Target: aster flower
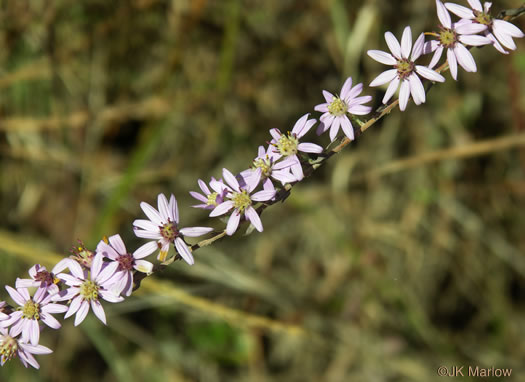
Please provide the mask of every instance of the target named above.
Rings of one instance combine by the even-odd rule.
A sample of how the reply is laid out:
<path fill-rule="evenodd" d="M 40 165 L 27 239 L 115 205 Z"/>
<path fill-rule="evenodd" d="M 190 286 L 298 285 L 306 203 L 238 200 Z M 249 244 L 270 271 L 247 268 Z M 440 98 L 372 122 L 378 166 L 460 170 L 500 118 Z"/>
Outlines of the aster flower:
<path fill-rule="evenodd" d="M 68 266 L 71 274 L 61 273 L 56 275 L 70 287 L 53 296 L 53 300 L 58 301 L 64 301 L 71 300 L 68 310 L 64 317 L 64 319 L 76 314 L 74 325 L 78 325 L 86 318 L 90 306 L 93 311 L 99 320 L 106 324 L 106 318 L 104 310 L 100 301 L 100 298 L 112 303 L 122 302 L 124 298 L 120 296 L 119 283 L 122 275 L 116 274 L 119 264 L 116 260 L 105 264 L 102 253 L 97 253 L 94 257 L 90 270 L 83 269 L 75 260 L 69 259 Z"/>
<path fill-rule="evenodd" d="M 19 305 L 18 309 L 11 313 L 7 319 L 0 321 L 0 326 L 5 327 L 11 326 L 11 335 L 16 336 L 22 332 L 21 339 L 25 342 L 29 341 L 34 345 L 38 344 L 40 336 L 40 330 L 39 321 L 43 322 L 48 326 L 54 329 L 58 329 L 62 326 L 51 314 L 63 313 L 68 310 L 67 306 L 59 304 L 51 303 L 52 296 L 48 292 L 48 287 L 44 286 L 39 287 L 32 299 L 27 288 L 23 288 L 19 287 L 16 289 L 6 285 L 6 289 L 13 300 Z"/>
<path fill-rule="evenodd" d="M 256 211 L 252 206 L 253 202 L 262 202 L 270 200 L 275 196 L 275 190 L 263 190 L 250 195 L 260 182 L 262 172 L 261 168 L 257 168 L 253 176 L 244 181 L 242 186 L 233 174 L 228 170 L 223 168 L 223 177 L 228 185 L 231 187 L 231 190 L 226 196 L 228 200 L 220 204 L 208 216 L 213 217 L 222 215 L 233 209 L 234 209 L 228 221 L 226 231 L 227 235 L 231 236 L 237 231 L 242 213 L 260 233 L 264 230 L 259 216 Z"/>
<path fill-rule="evenodd" d="M 145 273 L 150 273 L 153 268 L 153 264 L 143 259 L 158 249 L 156 242 L 149 242 L 141 246 L 132 254 L 127 252 L 125 245 L 120 236 L 118 234 L 108 238 L 108 244 L 103 240 L 100 241 L 97 247 L 97 253 L 100 253 L 104 256 L 118 263 L 118 267 L 116 273 L 121 275 L 120 288 L 122 292 L 125 296 L 130 296 L 133 288 L 133 270 Z"/>
<path fill-rule="evenodd" d="M 15 283 L 16 288 L 25 288 L 36 287 L 34 288 L 42 287 L 47 289 L 49 294 L 53 294 L 59 291 L 56 285 L 60 280 L 55 277 L 56 274 L 64 270 L 67 266 L 67 259 L 63 259 L 55 265 L 51 271 L 48 271 L 46 267 L 39 264 L 36 264 L 31 267 L 28 272 L 30 277 L 29 279 L 25 279 L 17 278 Z"/>
<path fill-rule="evenodd" d="M 427 67 L 419 65 L 415 65 L 415 61 L 420 57 L 423 52 L 424 42 L 424 33 L 420 34 L 412 48 L 412 36 L 410 27 L 408 25 L 404 30 L 401 41 L 401 45 L 391 32 L 385 32 L 385 39 L 392 54 L 378 50 L 369 50 L 367 53 L 371 58 L 385 65 L 391 65 L 395 68 L 386 71 L 377 76 L 370 84 L 370 86 L 379 86 L 390 82 L 382 101 L 385 105 L 395 93 L 400 83 L 399 100 L 399 106 L 401 111 L 405 110 L 408 100 L 411 94 L 416 106 L 426 101 L 426 95 L 423 85 L 418 75 L 435 82 L 444 82 L 445 78 L 435 71 Z"/>
<path fill-rule="evenodd" d="M 292 173 L 296 178 L 297 182 L 303 179 L 304 175 L 300 161 L 297 155 L 298 152 L 313 153 L 321 153 L 323 150 L 321 146 L 311 143 L 299 143 L 299 139 L 303 137 L 311 128 L 316 123 L 316 119 L 308 119 L 309 114 L 304 114 L 295 124 L 291 132 L 284 134 L 275 128 L 269 131 L 273 138 L 270 143 L 274 146 L 274 152 L 285 158 L 283 161 L 282 166 L 290 167 Z"/>
<path fill-rule="evenodd" d="M 160 249 L 158 259 L 164 261 L 169 249 L 170 243 L 174 243 L 175 248 L 182 258 L 190 265 L 194 265 L 194 259 L 188 246 L 183 240 L 183 236 L 194 237 L 198 237 L 213 231 L 213 228 L 205 227 L 198 227 L 178 228 L 179 218 L 177 202 L 173 194 L 171 195 L 169 204 L 164 194 L 158 194 L 158 211 L 146 202 L 141 202 L 140 206 L 150 220 L 139 219 L 134 221 L 133 223 L 136 236 L 143 238 L 156 240 Z"/>
<path fill-rule="evenodd" d="M 198 178 L 198 184 L 201 190 L 204 195 L 194 191 L 189 192 L 192 197 L 203 203 L 201 204 L 191 206 L 197 208 L 208 209 L 212 210 L 219 204 L 223 202 L 227 189 L 222 180 L 216 180 L 213 176 L 209 184 L 213 192 L 208 187 L 205 182 Z"/>
<path fill-rule="evenodd" d="M 438 17 L 441 23 L 440 32 L 437 34 L 438 40 L 429 41 L 424 48 L 425 53 L 435 52 L 429 67 L 434 67 L 440 59 L 444 49 L 447 49 L 447 59 L 451 75 L 453 79 L 457 80 L 457 65 L 459 64 L 466 72 L 477 72 L 477 67 L 474 58 L 465 45 L 476 46 L 480 46 L 493 43 L 489 38 L 477 34 L 487 29 L 486 25 L 461 21 L 453 24 L 447 9 L 440 0 L 436 0 L 437 11 Z"/>
<path fill-rule="evenodd" d="M 259 167 L 261 170 L 261 180 L 263 185 L 263 189 L 268 190 L 275 190 L 274 186 L 270 178 L 280 181 L 282 184 L 294 182 L 298 179 L 291 173 L 290 167 L 284 162 L 279 160 L 282 156 L 274 151 L 274 147 L 270 145 L 266 150 L 263 146 L 259 146 L 257 156 L 253 161 L 252 168 L 245 170 L 240 173 L 240 175 L 246 182 L 251 176 L 256 176 L 256 172 Z"/>
<path fill-rule="evenodd" d="M 48 354 L 52 353 L 52 350 L 42 345 L 32 345 L 21 339 L 16 339 L 17 335 L 13 334 L 13 327 L 8 332 L 8 329 L 0 327 L 0 365 L 3 366 L 8 361 L 18 356 L 23 364 L 26 368 L 30 365 L 39 370 L 39 364 L 33 356 L 33 354 Z"/>
<path fill-rule="evenodd" d="M 348 77 L 343 86 L 339 97 L 338 97 L 323 89 L 323 95 L 327 102 L 318 105 L 314 107 L 315 110 L 324 113 L 320 118 L 321 124 L 318 130 L 319 134 L 324 132 L 330 128 L 330 138 L 333 143 L 341 126 L 344 133 L 350 140 L 354 140 L 354 131 L 350 120 L 347 114 L 360 115 L 365 115 L 370 113 L 372 109 L 370 106 L 364 106 L 363 104 L 372 101 L 372 96 L 358 96 L 362 91 L 363 87 L 362 83 L 358 84 L 352 88 L 352 78 Z"/>
<path fill-rule="evenodd" d="M 472 8 L 472 9 L 453 3 L 445 3 L 445 7 L 451 12 L 465 20 L 470 20 L 471 23 L 476 23 L 487 26 L 484 32 L 485 36 L 491 40 L 497 50 L 504 54 L 509 54 L 503 47 L 503 46 L 511 50 L 515 50 L 516 46 L 512 38 L 521 38 L 525 36 L 519 28 L 513 24 L 504 20 L 495 19 L 489 14 L 492 3 L 486 2 L 482 6 L 480 0 L 467 0 Z"/>

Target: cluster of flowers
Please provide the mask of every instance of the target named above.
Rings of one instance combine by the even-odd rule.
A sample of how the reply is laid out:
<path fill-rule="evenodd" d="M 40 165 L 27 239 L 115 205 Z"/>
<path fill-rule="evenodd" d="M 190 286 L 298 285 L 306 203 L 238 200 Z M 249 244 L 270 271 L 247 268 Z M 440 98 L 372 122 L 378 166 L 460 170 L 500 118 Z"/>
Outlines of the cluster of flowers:
<path fill-rule="evenodd" d="M 74 249 L 72 256 L 61 261 L 50 271 L 38 264 L 29 269 L 29 279 L 16 279 L 16 289 L 6 285 L 7 291 L 18 307 L 11 307 L 0 301 L 0 348 L 1 364 L 17 356 L 25 366 L 40 367 L 32 354 L 47 354 L 53 351 L 39 343 L 40 332 L 44 324 L 56 330 L 62 326 L 53 315 L 65 313 L 64 318 L 75 315 L 74 326 L 82 323 L 90 309 L 105 324 L 106 318 L 100 299 L 114 303 L 120 302 L 132 292 L 135 271 L 150 274 L 153 270 L 153 263 L 142 259 L 158 251 L 157 260 L 166 261 L 171 243 L 183 260 L 192 265 L 194 261 L 191 250 L 183 237 L 198 237 L 209 233 L 214 229 L 207 227 L 179 228 L 179 213 L 176 199 L 172 194 L 169 200 L 161 193 L 157 201 L 158 210 L 143 201 L 140 205 L 148 219 L 138 219 L 133 222 L 135 236 L 150 240 L 132 253 L 128 252 L 120 236 L 115 235 L 100 241 L 95 251 L 88 250 L 82 243 Z M 375 60 L 393 67 L 375 78 L 369 86 L 379 86 L 389 83 L 382 101 L 385 105 L 399 88 L 399 107 L 404 111 L 411 95 L 416 106 L 424 102 L 426 94 L 420 76 L 434 82 L 444 82 L 445 78 L 434 69 L 445 48 L 451 75 L 456 81 L 458 64 L 468 72 L 476 72 L 476 64 L 467 47 L 491 44 L 500 52 L 507 53 L 503 47 L 512 50 L 516 48 L 512 38 L 525 36 L 519 28 L 506 21 L 495 19 L 489 14 L 491 3 L 482 4 L 477 0 L 468 0 L 471 8 L 436 0 L 437 12 L 440 23 L 438 32 L 427 33 L 433 40 L 425 42 L 425 34 L 421 33 L 413 45 L 410 26 L 404 29 L 400 43 L 390 31 L 384 34 L 390 53 L 378 50 L 369 50 L 368 55 Z M 210 210 L 210 218 L 230 213 L 226 227 L 226 235 L 234 235 L 242 218 L 250 222 L 257 231 L 264 231 L 261 219 L 253 205 L 275 201 L 277 190 L 287 184 L 298 182 L 304 178 L 302 158 L 311 154 L 322 154 L 323 148 L 317 144 L 300 141 L 317 122 L 306 114 L 297 121 L 290 132 L 284 133 L 275 128 L 270 130 L 271 140 L 267 148 L 260 146 L 252 167 L 241 172 L 236 176 L 226 168 L 222 172 L 223 179 L 212 178 L 208 185 L 199 178 L 198 183 L 202 193 L 189 192 L 200 203 L 192 207 Z M 361 96 L 363 84 L 352 85 L 352 78 L 347 78 L 338 97 L 323 90 L 326 102 L 315 106 L 315 110 L 322 113 L 317 131 L 318 136 L 329 129 L 330 142 L 336 140 L 340 128 L 349 140 L 355 139 L 352 121 L 360 123 L 358 116 L 370 114 L 372 107 L 364 105 L 372 100 L 372 96 Z M 434 53 L 429 65 L 417 65 L 416 62 L 423 54 Z M 461 18 L 452 23 L 449 11 Z M 30 289 L 35 291 L 31 297 Z"/>

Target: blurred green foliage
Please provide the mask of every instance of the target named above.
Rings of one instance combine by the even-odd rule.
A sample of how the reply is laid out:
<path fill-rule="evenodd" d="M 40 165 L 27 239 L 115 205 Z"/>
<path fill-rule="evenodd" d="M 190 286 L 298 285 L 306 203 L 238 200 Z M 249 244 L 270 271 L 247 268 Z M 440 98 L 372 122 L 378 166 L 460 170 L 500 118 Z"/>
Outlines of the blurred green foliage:
<path fill-rule="evenodd" d="M 394 111 L 294 190 L 286 202 L 268 209 L 263 216 L 265 231 L 244 237 L 240 234 L 197 251 L 193 268 L 179 262 L 155 277 L 180 291 L 170 296 L 155 292 L 155 284 L 120 305 L 108 306 L 109 327 L 91 319 L 75 329 L 69 319 L 59 331 L 45 330 L 41 342 L 55 350 L 53 355 L 38 357 L 41 371 L 27 370 L 15 361 L 0 369 L 0 381 L 268 381 L 436 381 L 438 366 L 471 365 L 513 368 L 513 381 L 525 380 L 525 235 L 525 152 L 521 149 L 494 149 L 488 154 L 459 158 L 450 156 L 374 176 L 374 172 L 402 158 L 417 158 L 429 152 L 525 132 L 524 41 L 520 40 L 516 52 L 504 57 L 491 48 L 473 49 L 479 73 L 459 72 L 459 80 L 434 87 L 420 108 L 410 103 L 405 113 Z M 79 237 L 93 247 L 103 235 L 121 234 L 130 249 L 143 243 L 132 234 L 131 221 L 142 216 L 139 201 L 154 203 L 158 192 L 177 195 L 183 225 L 222 225 L 195 208 L 188 191 L 197 189 L 197 178 L 219 177 L 224 166 L 237 173 L 249 166 L 258 146 L 269 140 L 269 128 L 290 129 L 298 118 L 322 101 L 321 89 L 338 92 L 346 74 L 367 85 L 384 67 L 366 57 L 366 49 L 386 49 L 383 33 L 389 30 L 399 37 L 405 25 L 411 25 L 414 34 L 436 28 L 435 1 L 253 0 L 8 0 L 0 3 L 0 281 L 10 285 L 28 271 L 31 255 L 48 252 L 66 254 Z M 494 11 L 522 5 L 510 0 L 494 2 Z M 384 89 L 365 89 L 378 107 Z M 315 138 L 311 138 L 326 145 L 327 137 Z"/>

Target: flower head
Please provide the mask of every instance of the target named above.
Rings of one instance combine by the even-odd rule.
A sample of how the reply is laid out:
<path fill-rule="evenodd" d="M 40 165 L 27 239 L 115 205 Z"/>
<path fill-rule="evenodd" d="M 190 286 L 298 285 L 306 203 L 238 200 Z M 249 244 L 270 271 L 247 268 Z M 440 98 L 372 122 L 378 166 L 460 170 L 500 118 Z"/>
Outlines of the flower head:
<path fill-rule="evenodd" d="M 330 138 L 333 143 L 340 127 L 350 140 L 354 140 L 354 131 L 350 120 L 347 114 L 360 115 L 366 115 L 373 109 L 369 106 L 362 105 L 372 100 L 372 96 L 358 96 L 362 91 L 363 87 L 362 83 L 358 84 L 352 88 L 352 78 L 348 77 L 343 86 L 339 97 L 338 97 L 323 89 L 323 95 L 327 102 L 315 106 L 314 110 L 325 113 L 320 117 L 321 125 L 319 132 L 324 132 L 330 128 Z"/>
<path fill-rule="evenodd" d="M 321 153 L 323 150 L 321 146 L 311 143 L 300 143 L 299 139 L 303 137 L 311 128 L 316 123 L 316 119 L 308 119 L 309 114 L 304 114 L 295 124 L 291 132 L 284 134 L 279 130 L 275 128 L 269 131 L 273 138 L 270 143 L 274 146 L 273 150 L 278 156 L 278 158 L 285 158 L 282 162 L 281 166 L 290 167 L 291 171 L 298 181 L 302 180 L 304 176 L 301 164 L 297 155 L 299 152 L 312 153 Z"/>
<path fill-rule="evenodd" d="M 121 289 L 120 282 L 122 276 L 116 273 L 119 266 L 118 261 L 104 262 L 102 253 L 97 253 L 94 257 L 90 270 L 83 269 L 77 261 L 68 258 L 68 268 L 72 274 L 61 273 L 56 276 L 64 281 L 69 288 L 60 292 L 52 297 L 54 301 L 64 301 L 71 300 L 68 310 L 64 317 L 64 319 L 76 314 L 74 325 L 78 325 L 86 318 L 90 306 L 93 311 L 99 320 L 106 324 L 106 318 L 104 310 L 100 301 L 101 298 L 109 302 L 115 303 L 123 301 L 123 297 L 120 296 Z"/>
<path fill-rule="evenodd" d="M 274 146 L 270 145 L 266 150 L 263 146 L 259 146 L 257 156 L 254 160 L 251 168 L 241 172 L 240 175 L 245 181 L 248 181 L 250 177 L 256 176 L 257 169 L 261 169 L 261 181 L 265 190 L 273 190 L 275 189 L 271 179 L 272 178 L 279 181 L 283 184 L 287 183 L 291 183 L 297 180 L 295 176 L 291 172 L 290 167 L 284 162 L 279 160 L 282 156 L 282 155 L 274 151 Z"/>
<path fill-rule="evenodd" d="M 169 249 L 170 243 L 173 243 L 180 256 L 190 265 L 194 265 L 194 259 L 188 246 L 183 240 L 183 236 L 196 237 L 212 232 L 213 228 L 205 227 L 198 227 L 178 228 L 179 216 L 177 202 L 173 194 L 171 195 L 169 204 L 164 194 L 158 194 L 158 211 L 146 202 L 142 202 L 140 205 L 145 214 L 151 220 L 137 219 L 133 223 L 136 236 L 143 238 L 156 240 L 160 249 L 158 259 L 164 261 L 167 255 Z"/>
<path fill-rule="evenodd" d="M 435 71 L 427 67 L 415 64 L 415 61 L 420 57 L 423 52 L 424 40 L 424 34 L 420 34 L 412 48 L 412 36 L 410 27 L 408 25 L 404 30 L 400 44 L 391 32 L 385 32 L 385 39 L 392 54 L 377 50 L 370 50 L 366 53 L 371 57 L 378 62 L 395 67 L 382 73 L 371 82 L 369 86 L 379 86 L 389 82 L 389 85 L 382 101 L 384 105 L 389 101 L 400 85 L 399 98 L 399 104 L 400 110 L 404 111 L 411 94 L 416 106 L 425 102 L 426 98 L 424 87 L 418 75 L 423 77 L 432 81 L 441 82 L 445 81 L 444 77 Z"/>
<path fill-rule="evenodd" d="M 444 3 L 445 7 L 451 12 L 463 19 L 475 24 L 485 25 L 484 35 L 493 43 L 495 48 L 502 53 L 509 54 L 503 47 L 514 51 L 517 48 L 512 38 L 521 38 L 525 36 L 521 30 L 513 24 L 504 20 L 495 19 L 490 14 L 490 10 L 492 3 L 486 2 L 482 5 L 479 0 L 468 0 L 472 9 L 453 3 Z"/>
<path fill-rule="evenodd" d="M 32 298 L 29 293 L 27 288 L 19 287 L 16 289 L 6 285 L 6 289 L 11 297 L 19 306 L 15 311 L 11 313 L 7 319 L 0 321 L 0 326 L 5 327 L 11 326 L 11 335 L 16 336 L 22 332 L 21 340 L 25 342 L 29 341 L 34 345 L 38 344 L 40 336 L 40 328 L 39 323 L 42 322 L 54 329 L 59 329 L 62 325 L 51 315 L 57 313 L 63 313 L 68 310 L 67 306 L 59 304 L 51 303 L 52 295 L 48 293 L 48 289 L 45 285 L 39 287 Z"/>
<path fill-rule="evenodd" d="M 458 63 L 466 72 L 477 72 L 477 67 L 474 58 L 465 45 L 474 46 L 480 46 L 493 43 L 490 39 L 486 37 L 477 34 L 484 31 L 488 28 L 484 24 L 461 21 L 453 23 L 447 9 L 440 0 L 436 0 L 437 13 L 441 24 L 440 31 L 437 35 L 439 39 L 427 42 L 424 49 L 425 53 L 435 52 L 429 65 L 431 68 L 435 66 L 439 60 L 444 49 L 447 49 L 447 59 L 451 75 L 453 79 L 457 80 L 457 69 Z"/>
<path fill-rule="evenodd" d="M 262 170 L 257 168 L 253 176 L 246 180 L 243 179 L 242 186 L 234 175 L 228 170 L 223 168 L 223 177 L 230 187 L 230 191 L 226 196 L 227 200 L 217 206 L 210 214 L 211 217 L 223 215 L 232 209 L 234 209 L 228 221 L 226 231 L 227 235 L 233 235 L 237 229 L 240 221 L 241 215 L 244 215 L 259 232 L 263 231 L 262 223 L 259 216 L 256 211 L 252 206 L 253 202 L 261 202 L 271 200 L 275 195 L 275 190 L 262 190 L 251 195 L 259 183 L 261 178 Z"/>
<path fill-rule="evenodd" d="M 213 176 L 209 184 L 213 192 L 208 187 L 205 182 L 198 178 L 198 184 L 204 195 L 194 191 L 190 191 L 190 195 L 194 198 L 203 203 L 191 207 L 197 208 L 208 209 L 212 210 L 219 204 L 223 202 L 225 194 L 227 193 L 227 188 L 224 184 L 222 180 L 216 180 Z"/>
<path fill-rule="evenodd" d="M 8 332 L 8 329 L 0 327 L 0 365 L 3 366 L 8 361 L 18 356 L 25 367 L 31 366 L 39 370 L 39 364 L 33 356 L 33 354 L 48 354 L 52 353 L 52 350 L 42 345 L 35 345 L 29 344 L 24 340 L 16 337 L 18 336 L 13 333 L 13 327 Z"/>
<path fill-rule="evenodd" d="M 60 281 L 55 275 L 63 270 L 67 267 L 67 263 L 64 258 L 56 264 L 51 271 L 48 271 L 45 266 L 38 264 L 33 265 L 28 272 L 31 279 L 23 279 L 17 278 L 15 283 L 16 288 L 28 288 L 33 287 L 37 288 L 39 287 L 46 288 L 50 294 L 58 293 L 58 289 L 57 285 Z"/>
<path fill-rule="evenodd" d="M 118 263 L 118 267 L 115 273 L 122 275 L 120 280 L 122 293 L 126 296 L 130 296 L 133 288 L 133 271 L 135 270 L 145 273 L 150 273 L 153 268 L 153 264 L 143 259 L 158 249 L 156 242 L 149 242 L 141 246 L 132 254 L 127 251 L 125 245 L 119 234 L 109 237 L 108 242 L 101 240 L 97 247 L 97 253 L 100 253 L 104 256 Z"/>

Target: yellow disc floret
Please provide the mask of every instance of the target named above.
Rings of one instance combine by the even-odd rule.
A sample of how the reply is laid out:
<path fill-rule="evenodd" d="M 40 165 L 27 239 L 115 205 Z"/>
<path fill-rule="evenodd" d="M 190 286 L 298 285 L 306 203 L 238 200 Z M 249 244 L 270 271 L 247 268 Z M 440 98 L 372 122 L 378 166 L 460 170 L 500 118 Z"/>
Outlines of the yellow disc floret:
<path fill-rule="evenodd" d="M 233 193 L 233 195 L 231 199 L 233 202 L 235 208 L 239 210 L 241 213 L 252 204 L 252 202 L 246 190 L 242 190 L 241 192 L 237 192 Z"/>
<path fill-rule="evenodd" d="M 253 161 L 253 166 L 256 168 L 261 168 L 262 175 L 265 177 L 269 177 L 271 175 L 272 165 L 270 160 L 268 156 L 267 155 L 265 159 L 261 158 L 258 158 Z"/>
<path fill-rule="evenodd" d="M 216 202 L 218 195 L 218 193 L 216 192 L 212 192 L 214 193 L 210 193 L 207 197 L 207 201 L 206 204 L 209 205 L 213 206 L 217 206 L 217 202 Z"/>
<path fill-rule="evenodd" d="M 98 296 L 99 286 L 94 282 L 90 280 L 87 280 L 83 282 L 83 283 L 80 287 L 80 295 L 86 300 L 90 301 L 94 300 L 98 300 Z"/>
<path fill-rule="evenodd" d="M 18 343 L 16 339 L 15 339 L 10 336 L 4 336 L 3 339 L 0 339 L 0 354 L 2 363 L 13 358 L 14 357 L 16 357 L 18 349 Z"/>
<path fill-rule="evenodd" d="M 341 116 L 345 114 L 347 112 L 348 108 L 347 104 L 342 100 L 340 98 L 334 97 L 334 98 L 328 107 L 328 110 L 332 115 L 337 116 Z"/>
<path fill-rule="evenodd" d="M 282 134 L 281 136 L 275 145 L 279 151 L 281 155 L 288 156 L 295 155 L 298 151 L 297 147 L 299 142 L 295 136 L 290 133 L 287 135 Z"/>
<path fill-rule="evenodd" d="M 39 320 L 40 318 L 40 305 L 31 300 L 28 300 L 22 308 L 23 316 L 21 317 L 33 320 Z"/>

